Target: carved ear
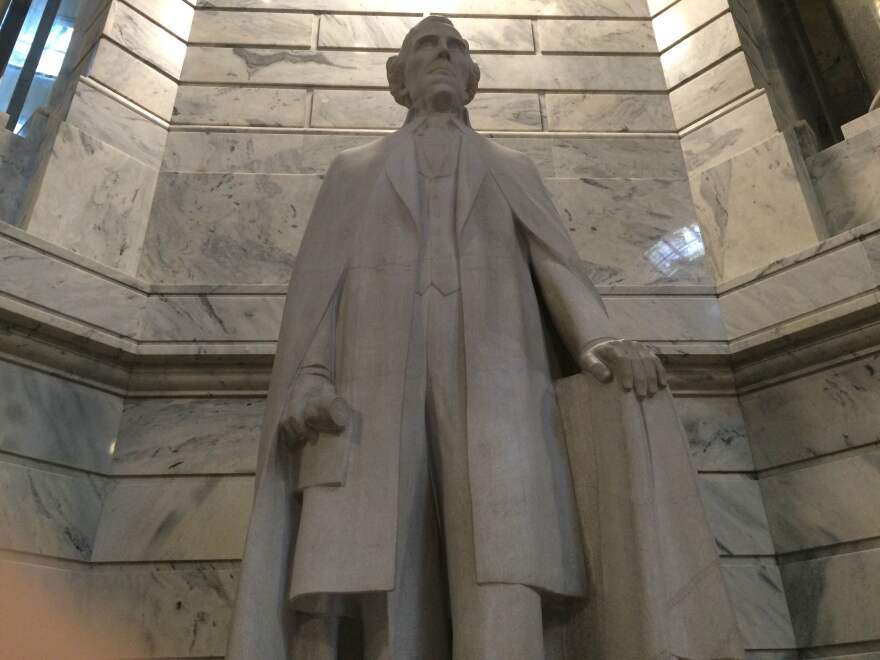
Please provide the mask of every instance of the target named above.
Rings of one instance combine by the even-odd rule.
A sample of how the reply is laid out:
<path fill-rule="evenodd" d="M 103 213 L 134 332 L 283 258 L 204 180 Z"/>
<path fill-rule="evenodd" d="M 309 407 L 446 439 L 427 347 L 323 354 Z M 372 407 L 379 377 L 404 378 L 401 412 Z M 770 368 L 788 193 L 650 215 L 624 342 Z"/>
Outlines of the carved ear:
<path fill-rule="evenodd" d="M 465 105 L 471 102 L 476 94 L 481 75 L 480 69 L 476 62 L 472 62 L 471 73 L 467 84 Z"/>
<path fill-rule="evenodd" d="M 406 107 L 410 107 L 410 101 L 408 92 L 405 86 L 403 66 L 403 61 L 399 55 L 395 55 L 388 58 L 386 62 L 386 73 L 391 93 L 397 103 Z"/>

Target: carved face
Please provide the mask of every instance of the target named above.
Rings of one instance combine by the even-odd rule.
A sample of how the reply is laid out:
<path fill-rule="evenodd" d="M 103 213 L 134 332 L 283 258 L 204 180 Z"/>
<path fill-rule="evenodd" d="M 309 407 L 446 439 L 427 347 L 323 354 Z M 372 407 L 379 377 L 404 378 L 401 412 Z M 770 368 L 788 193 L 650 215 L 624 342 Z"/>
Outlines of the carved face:
<path fill-rule="evenodd" d="M 453 107 L 462 107 L 468 99 L 467 89 L 473 66 L 467 44 L 452 26 L 438 21 L 431 21 L 426 23 L 414 34 L 406 56 L 404 72 L 405 84 L 414 107 L 429 107 L 435 110 L 447 110 Z"/>

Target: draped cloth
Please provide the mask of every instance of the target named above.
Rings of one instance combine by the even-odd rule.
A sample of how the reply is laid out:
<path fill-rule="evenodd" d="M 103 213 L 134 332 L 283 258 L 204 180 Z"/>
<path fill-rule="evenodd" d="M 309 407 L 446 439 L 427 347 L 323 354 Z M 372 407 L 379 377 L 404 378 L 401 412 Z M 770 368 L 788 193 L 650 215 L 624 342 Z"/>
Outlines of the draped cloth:
<path fill-rule="evenodd" d="M 671 394 L 666 389 L 649 399 L 640 400 L 631 392 L 624 392 L 616 384 L 604 385 L 585 375 L 576 375 L 557 381 L 557 394 L 572 473 L 586 557 L 589 589 L 586 605 L 564 625 L 565 659 L 634 660 L 741 660 L 744 655 L 735 618 L 687 450 L 687 442 L 676 414 Z"/>

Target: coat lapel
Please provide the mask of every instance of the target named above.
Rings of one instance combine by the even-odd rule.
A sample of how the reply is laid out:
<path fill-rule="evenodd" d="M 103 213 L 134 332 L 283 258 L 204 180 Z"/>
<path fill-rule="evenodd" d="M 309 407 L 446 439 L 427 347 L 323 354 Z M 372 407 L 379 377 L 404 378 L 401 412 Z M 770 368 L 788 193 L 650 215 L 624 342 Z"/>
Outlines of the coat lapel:
<path fill-rule="evenodd" d="M 393 187 L 408 209 L 412 221 L 418 229 L 419 216 L 417 169 L 415 153 L 415 145 L 408 130 L 404 129 L 395 135 L 386 160 L 386 173 Z"/>
<path fill-rule="evenodd" d="M 456 211 L 456 226 L 459 237 L 467 221 L 476 198 L 487 172 L 487 168 L 479 137 L 470 129 L 463 129 L 458 167 Z"/>

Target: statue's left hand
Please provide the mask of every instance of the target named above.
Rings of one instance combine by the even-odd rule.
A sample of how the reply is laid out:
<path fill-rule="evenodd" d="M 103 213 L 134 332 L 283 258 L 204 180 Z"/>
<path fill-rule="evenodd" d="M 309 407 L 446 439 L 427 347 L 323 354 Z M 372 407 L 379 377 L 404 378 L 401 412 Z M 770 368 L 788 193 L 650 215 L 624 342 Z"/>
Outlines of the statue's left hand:
<path fill-rule="evenodd" d="M 589 373 L 601 382 L 606 383 L 615 380 L 627 391 L 634 390 L 639 398 L 651 397 L 667 385 L 665 370 L 659 358 L 647 347 L 635 341 L 619 339 L 599 341 L 580 356 L 580 364 L 583 371 Z"/>

